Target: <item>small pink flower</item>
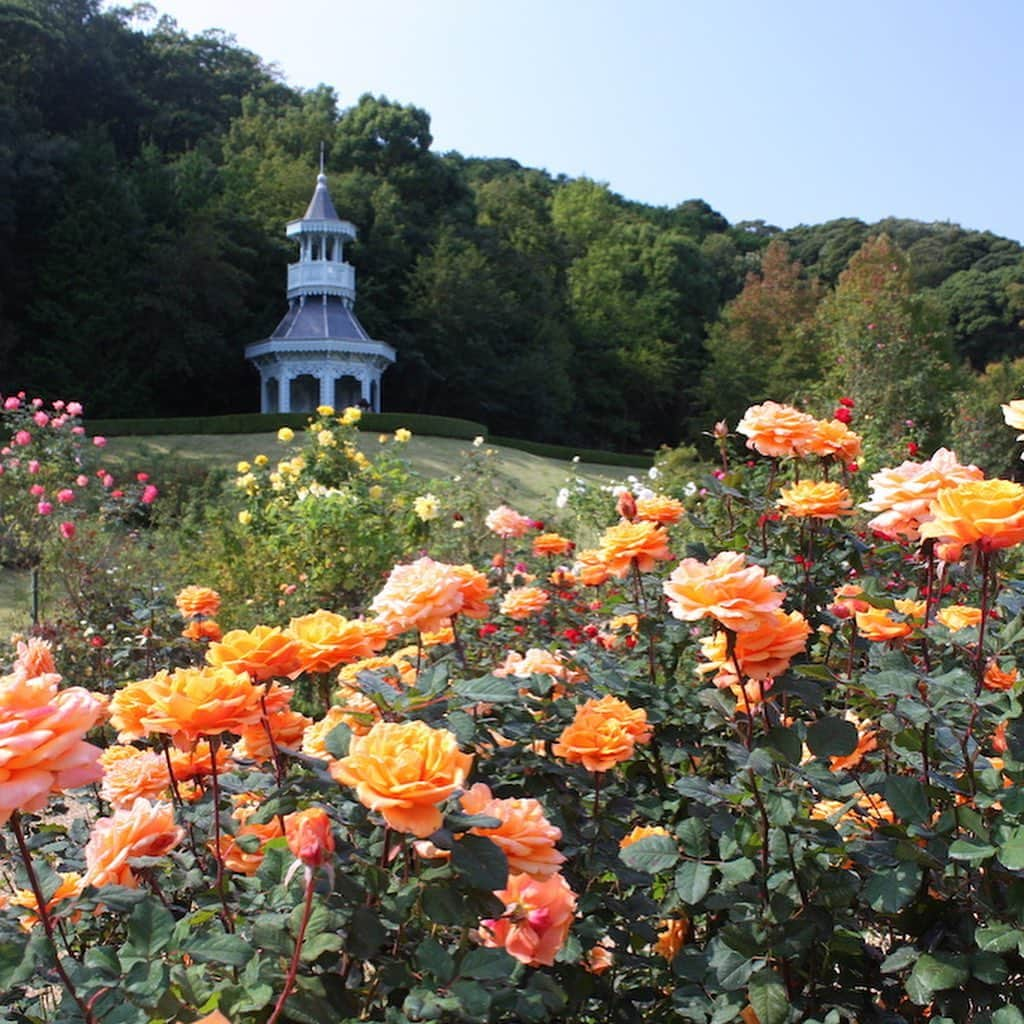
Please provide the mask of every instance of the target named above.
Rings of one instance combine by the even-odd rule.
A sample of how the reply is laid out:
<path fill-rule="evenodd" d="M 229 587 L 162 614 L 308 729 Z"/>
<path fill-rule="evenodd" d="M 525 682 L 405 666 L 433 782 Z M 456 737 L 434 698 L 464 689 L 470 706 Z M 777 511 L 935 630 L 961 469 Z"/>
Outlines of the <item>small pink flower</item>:
<path fill-rule="evenodd" d="M 19 398 L 10 395 L 4 402 L 4 409 L 9 411 L 18 409 L 21 403 Z"/>
<path fill-rule="evenodd" d="M 37 506 L 38 515 L 47 516 L 53 512 L 53 505 L 47 501 L 40 501 Z"/>
<path fill-rule="evenodd" d="M 83 408 L 80 403 L 73 401 L 66 404 L 66 412 L 71 416 L 79 416 L 82 414 Z"/>
<path fill-rule="evenodd" d="M 59 531 L 62 537 L 66 540 L 70 540 L 75 536 L 76 530 L 75 524 L 72 522 L 66 521 L 59 524 Z"/>
<path fill-rule="evenodd" d="M 142 503 L 148 505 L 153 503 L 156 499 L 159 493 L 158 489 L 156 486 L 149 484 L 143 490 L 140 499 Z"/>
<path fill-rule="evenodd" d="M 64 409 L 65 405 L 64 400 L 55 400 L 52 404 L 54 410 L 58 412 Z"/>
<path fill-rule="evenodd" d="M 124 497 L 124 492 L 119 489 L 111 492 L 112 498 L 119 499 Z"/>
<path fill-rule="evenodd" d="M 21 446 L 26 446 L 30 444 L 33 436 L 26 430 L 20 430 L 15 433 L 13 440 L 15 444 Z"/>
<path fill-rule="evenodd" d="M 36 409 L 40 408 L 44 404 L 42 399 L 38 397 L 32 399 L 31 406 L 32 404 L 32 408 Z"/>
<path fill-rule="evenodd" d="M 34 475 L 38 473 L 40 469 L 40 464 L 38 460 L 30 460 L 27 465 L 27 469 L 30 474 Z"/>
<path fill-rule="evenodd" d="M 76 478 L 75 482 L 77 486 L 82 487 L 88 486 L 89 478 L 84 474 L 79 474 Z"/>
<path fill-rule="evenodd" d="M 57 501 L 61 504 L 68 504 L 74 500 L 75 494 L 73 490 L 69 488 L 63 488 L 56 493 Z"/>
<path fill-rule="evenodd" d="M 49 423 L 50 419 L 49 415 L 45 411 L 39 410 L 34 414 L 33 419 L 37 426 L 44 427 Z"/>
<path fill-rule="evenodd" d="M 114 477 L 108 473 L 104 475 L 101 479 L 101 483 L 103 487 L 108 489 L 113 486 L 114 482 Z"/>
<path fill-rule="evenodd" d="M 102 436 L 98 435 L 93 438 L 93 442 L 94 446 L 102 448 L 106 446 L 108 440 Z"/>
<path fill-rule="evenodd" d="M 42 497 L 45 493 L 45 487 L 40 484 L 32 484 L 29 489 L 30 494 L 35 497 Z"/>
<path fill-rule="evenodd" d="M 85 434 L 85 428 L 80 425 L 72 427 L 71 433 L 77 436 L 81 436 Z"/>
<path fill-rule="evenodd" d="M 53 418 L 50 422 L 50 426 L 54 429 L 60 430 L 65 424 L 68 417 L 61 415 Z"/>
<path fill-rule="evenodd" d="M 136 475 L 136 479 L 138 482 L 145 483 L 149 481 L 149 474 L 144 472 L 138 472 Z"/>

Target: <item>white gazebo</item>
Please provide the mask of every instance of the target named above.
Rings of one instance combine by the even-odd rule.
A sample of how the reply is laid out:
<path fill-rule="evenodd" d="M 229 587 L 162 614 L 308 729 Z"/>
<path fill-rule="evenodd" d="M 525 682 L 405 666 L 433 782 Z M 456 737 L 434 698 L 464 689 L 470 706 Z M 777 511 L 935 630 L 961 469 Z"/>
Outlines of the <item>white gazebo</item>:
<path fill-rule="evenodd" d="M 357 404 L 380 412 L 380 376 L 397 358 L 393 347 L 369 337 L 354 313 L 356 286 L 354 268 L 343 259 L 343 244 L 356 238 L 356 227 L 338 217 L 327 187 L 322 165 L 313 196 L 302 219 L 288 222 L 285 234 L 299 243 L 299 262 L 288 265 L 288 311 L 269 338 L 246 346 L 245 355 L 258 369 L 261 380 L 261 413 L 313 411 L 318 405 L 329 405 L 339 409 Z"/>

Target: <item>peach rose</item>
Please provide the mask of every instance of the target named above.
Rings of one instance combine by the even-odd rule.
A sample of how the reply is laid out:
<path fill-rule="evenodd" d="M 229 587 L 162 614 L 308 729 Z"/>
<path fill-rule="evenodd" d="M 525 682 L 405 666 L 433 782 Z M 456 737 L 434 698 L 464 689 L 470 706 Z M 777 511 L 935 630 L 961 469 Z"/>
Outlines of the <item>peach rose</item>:
<path fill-rule="evenodd" d="M 165 795 L 170 786 L 170 774 L 165 757 L 154 752 L 123 745 L 112 745 L 104 750 L 100 758 L 104 771 L 101 787 L 101 797 L 117 809 L 130 807 L 138 797 L 155 800 Z"/>
<path fill-rule="evenodd" d="M 255 875 L 264 860 L 266 845 L 272 840 L 278 838 L 284 834 L 279 820 L 276 816 L 266 823 L 259 823 L 244 821 L 233 836 L 221 833 L 219 851 L 214 851 L 227 869 L 236 873 L 250 876 Z M 254 837 L 260 844 L 254 849 L 245 849 L 251 844 L 238 842 L 248 837 Z M 235 815 L 240 821 L 249 815 Z M 213 849 L 212 841 L 209 848 Z"/>
<path fill-rule="evenodd" d="M 556 873 L 566 857 L 555 849 L 555 845 L 561 838 L 561 830 L 548 821 L 538 800 L 531 798 L 494 798 L 489 787 L 482 783 L 476 783 L 459 798 L 463 811 L 471 815 L 487 815 L 501 820 L 501 825 L 495 828 L 473 827 L 470 832 L 488 838 L 501 848 L 506 855 L 510 871 L 523 873 L 539 879 Z"/>
<path fill-rule="evenodd" d="M 197 620 L 189 622 L 182 631 L 181 635 L 185 638 L 200 642 L 220 642 L 223 636 L 220 626 L 213 620 Z"/>
<path fill-rule="evenodd" d="M 46 641 L 36 638 L 30 638 L 26 641 L 19 641 L 16 646 L 16 660 L 14 668 L 15 673 L 20 673 L 30 678 L 56 673 L 56 668 L 53 657 L 51 645 Z"/>
<path fill-rule="evenodd" d="M 776 677 L 786 670 L 795 656 L 804 651 L 811 628 L 799 611 L 788 613 L 778 610 L 761 620 L 758 628 L 736 634 L 734 656 L 744 677 L 761 680 Z M 721 688 L 730 687 L 739 683 L 733 659 L 728 656 L 726 635 L 720 632 L 701 640 L 701 651 L 710 664 L 698 667 L 699 672 L 716 671 L 715 684 Z"/>
<path fill-rule="evenodd" d="M 258 723 L 263 713 L 260 701 L 264 687 L 253 685 L 248 675 L 240 674 L 226 667 L 203 666 L 198 668 L 180 668 L 169 674 L 163 670 L 150 679 L 128 685 L 116 694 L 111 702 L 112 720 L 122 742 L 154 733 L 169 735 L 178 749 L 190 750 L 202 736 L 218 736 L 225 731 L 240 734 L 245 726 Z"/>
<path fill-rule="evenodd" d="M 519 538 L 533 528 L 534 521 L 505 505 L 501 505 L 487 514 L 485 521 L 487 528 L 500 537 L 507 539 Z"/>
<path fill-rule="evenodd" d="M 474 619 L 480 619 L 488 617 L 491 611 L 489 602 L 496 592 L 488 583 L 486 575 L 478 571 L 471 564 L 451 566 L 453 572 L 460 582 L 462 601 L 459 614 Z"/>
<path fill-rule="evenodd" d="M 921 524 L 932 518 L 931 503 L 941 491 L 965 483 L 983 479 L 984 473 L 974 465 L 962 466 L 953 452 L 940 447 L 930 459 L 922 463 L 907 461 L 896 467 L 881 470 L 870 478 L 871 499 L 859 507 L 878 514 L 867 524 L 872 530 L 890 539 L 904 537 L 917 541 Z"/>
<path fill-rule="evenodd" d="M 685 508 L 682 502 L 677 499 L 660 495 L 647 496 L 636 499 L 636 515 L 638 519 L 655 523 L 665 526 L 676 524 L 685 514 Z"/>
<path fill-rule="evenodd" d="M 423 632 L 434 632 L 447 625 L 451 617 L 462 611 L 464 580 L 451 565 L 434 561 L 428 557 L 423 557 L 410 564 L 398 565 L 393 568 L 383 588 L 373 599 L 370 606 L 378 621 L 394 635 L 413 629 Z"/>
<path fill-rule="evenodd" d="M 778 505 L 787 516 L 804 518 L 831 519 L 852 514 L 852 499 L 847 489 L 837 482 L 804 480 L 782 490 Z"/>
<path fill-rule="evenodd" d="M 47 901 L 45 908 L 50 916 L 62 901 L 77 898 L 82 892 L 85 886 L 85 878 L 78 872 L 59 872 L 60 884 Z M 38 909 L 39 905 L 33 890 L 16 890 L 9 902 L 11 906 L 24 908 L 30 912 L 18 918 L 22 930 L 29 931 L 39 922 Z"/>
<path fill-rule="evenodd" d="M 832 457 L 847 464 L 861 456 L 862 442 L 860 436 L 850 429 L 848 425 L 837 419 L 829 421 L 814 421 L 811 438 L 805 444 L 802 453 L 817 455 L 823 458 Z"/>
<path fill-rule="evenodd" d="M 599 550 L 585 550 L 577 553 L 576 560 L 573 570 L 574 574 L 583 586 L 599 586 L 608 580 L 611 574 Z"/>
<path fill-rule="evenodd" d="M 313 613 L 292 619 L 284 634 L 297 642 L 296 658 L 298 667 L 304 672 L 325 673 L 344 662 L 349 662 L 373 656 L 387 644 L 387 633 L 378 623 L 368 623 L 360 619 L 349 620 L 323 608 Z"/>
<path fill-rule="evenodd" d="M 608 939 L 592 947 L 585 956 L 583 967 L 593 975 L 600 975 L 612 967 L 614 961 L 613 946 Z"/>
<path fill-rule="evenodd" d="M 982 618 L 982 613 L 980 608 L 963 605 L 953 605 L 942 608 L 936 615 L 936 621 L 944 626 L 952 632 L 979 625 Z"/>
<path fill-rule="evenodd" d="M 330 820 L 323 808 L 313 807 L 287 815 L 284 820 L 286 840 L 290 851 L 305 866 L 315 868 L 330 862 L 335 846 Z"/>
<path fill-rule="evenodd" d="M 33 677 L 17 670 L 10 675 L 0 678 L 0 824 L 6 823 L 14 811 L 41 811 L 51 794 L 98 781 L 102 775 L 98 748 L 83 741 L 85 734 L 106 716 L 105 700 L 77 686 L 58 691 L 59 676 L 51 673 Z"/>
<path fill-rule="evenodd" d="M 625 849 L 642 839 L 652 836 L 663 836 L 671 838 L 671 836 L 667 829 L 661 826 L 650 826 L 638 825 L 628 834 L 620 839 L 619 844 L 620 851 Z"/>
<path fill-rule="evenodd" d="M 269 724 L 274 743 L 278 748 L 297 749 L 302 742 L 306 730 L 312 723 L 312 719 L 294 710 L 285 709 L 269 715 L 259 721 L 242 727 L 240 734 L 240 742 L 233 747 L 232 755 L 235 759 L 265 762 L 273 759 L 273 750 L 267 730 Z"/>
<path fill-rule="evenodd" d="M 199 616 L 211 618 L 216 616 L 221 604 L 221 597 L 215 590 L 204 586 L 190 585 L 181 590 L 174 599 L 179 611 L 183 617 L 188 618 Z"/>
<path fill-rule="evenodd" d="M 1016 667 L 1003 671 L 996 660 L 991 660 L 987 666 L 983 678 L 982 684 L 985 689 L 992 691 L 1008 691 L 1014 689 L 1019 679 L 1019 673 Z"/>
<path fill-rule="evenodd" d="M 748 408 L 741 420 L 737 425 L 736 430 L 747 437 L 747 446 L 763 455 L 774 457 L 800 456 L 813 442 L 816 424 L 815 418 L 790 406 L 770 401 Z"/>
<path fill-rule="evenodd" d="M 670 962 L 674 960 L 679 951 L 688 940 L 692 930 L 689 919 L 685 917 L 663 920 L 660 923 L 661 930 L 652 951 Z"/>
<path fill-rule="evenodd" d="M 534 538 L 532 546 L 534 556 L 558 556 L 566 554 L 573 549 L 574 545 L 572 541 L 556 533 L 543 533 Z"/>
<path fill-rule="evenodd" d="M 286 635 L 281 628 L 259 625 L 250 630 L 232 630 L 218 643 L 211 644 L 206 652 L 206 660 L 211 666 L 227 668 L 236 673 L 248 673 L 254 682 L 261 683 L 276 677 L 290 677 L 299 671 L 299 644 L 293 637 Z"/>
<path fill-rule="evenodd" d="M 567 939 L 576 910 L 576 898 L 562 874 L 555 873 L 541 881 L 523 873 L 510 875 L 506 888 L 494 893 L 506 906 L 505 914 L 500 918 L 481 921 L 479 934 L 482 945 L 493 948 L 502 948 L 519 961 L 530 966 L 553 965 L 555 957 Z"/>
<path fill-rule="evenodd" d="M 668 535 L 658 524 L 643 519 L 635 522 L 623 522 L 607 529 L 601 538 L 599 550 L 601 559 L 610 574 L 622 579 L 631 572 L 635 562 L 640 572 L 650 572 L 659 561 L 669 560 L 672 556 L 668 548 Z"/>
<path fill-rule="evenodd" d="M 138 884 L 129 862 L 134 858 L 164 856 L 179 843 L 185 831 L 175 824 L 172 805 L 164 803 L 153 803 L 143 798 L 137 798 L 130 808 L 116 810 L 112 816 L 97 820 L 85 848 L 86 873 L 85 884 L 99 887 L 112 884 L 134 887 Z"/>
<path fill-rule="evenodd" d="M 548 675 L 555 679 L 571 683 L 576 683 L 586 678 L 585 673 L 574 669 L 565 663 L 563 655 L 559 652 L 535 648 L 529 648 L 525 655 L 512 651 L 508 653 L 504 662 L 493 670 L 493 675 L 501 677 L 513 676 L 517 678 L 527 679 L 536 674 Z"/>
<path fill-rule="evenodd" d="M 976 544 L 983 552 L 1014 546 L 1024 540 L 1024 486 L 1002 479 L 973 481 L 940 492 L 930 505 L 932 520 L 922 525 L 920 532 L 922 538 L 933 537 L 963 545 Z"/>
<path fill-rule="evenodd" d="M 712 617 L 725 627 L 737 633 L 757 629 L 761 619 L 779 610 L 784 596 L 777 588 L 782 584 L 778 577 L 766 574 L 759 565 L 747 565 L 743 553 L 724 551 L 705 564 L 693 558 L 684 559 L 665 582 L 663 589 L 669 600 L 669 609 L 673 616 L 684 621 L 696 621 L 705 617 Z"/>
<path fill-rule="evenodd" d="M 325 742 L 328 735 L 340 724 L 348 724 L 352 731 L 357 732 L 347 720 L 346 709 L 333 704 L 327 711 L 324 718 L 309 725 L 304 732 L 301 745 L 302 752 L 307 755 L 330 763 L 335 759 L 326 749 Z M 362 730 L 363 734 L 368 731 L 371 725 L 367 724 Z"/>
<path fill-rule="evenodd" d="M 605 697 L 599 701 L 591 699 L 576 709 L 573 722 L 566 726 L 552 750 L 555 755 L 569 762 L 582 764 L 588 771 L 603 772 L 632 757 L 637 742 L 647 742 L 651 736 L 644 711 L 633 709 L 623 702 L 611 697 Z"/>
<path fill-rule="evenodd" d="M 902 599 L 898 599 L 894 602 L 896 612 L 907 618 L 901 621 L 894 619 L 886 609 L 870 607 L 865 611 L 856 611 L 855 616 L 858 632 L 866 639 L 879 642 L 888 642 L 908 636 L 914 631 L 915 626 L 922 624 L 925 611 L 925 603 Z"/>
<path fill-rule="evenodd" d="M 541 612 L 548 603 L 548 595 L 543 589 L 527 586 L 513 588 L 506 592 L 499 607 L 500 613 L 517 620 L 526 619 Z"/>
<path fill-rule="evenodd" d="M 429 836 L 441 826 L 443 817 L 438 805 L 463 785 L 472 764 L 472 755 L 461 753 L 456 738 L 450 731 L 432 728 L 420 720 L 399 723 L 381 722 L 374 725 L 365 736 L 352 736 L 348 755 L 330 765 L 330 774 L 338 781 L 355 789 L 358 800 L 368 808 L 381 813 L 391 828 L 423 838 Z"/>

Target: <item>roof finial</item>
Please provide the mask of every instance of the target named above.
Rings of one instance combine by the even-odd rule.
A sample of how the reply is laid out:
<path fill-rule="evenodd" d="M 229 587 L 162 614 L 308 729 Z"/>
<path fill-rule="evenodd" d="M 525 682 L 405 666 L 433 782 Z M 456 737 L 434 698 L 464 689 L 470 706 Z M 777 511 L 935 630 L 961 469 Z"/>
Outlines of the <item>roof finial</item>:
<path fill-rule="evenodd" d="M 325 144 L 322 139 L 320 146 L 320 174 L 323 175 L 324 173 L 325 151 Z"/>

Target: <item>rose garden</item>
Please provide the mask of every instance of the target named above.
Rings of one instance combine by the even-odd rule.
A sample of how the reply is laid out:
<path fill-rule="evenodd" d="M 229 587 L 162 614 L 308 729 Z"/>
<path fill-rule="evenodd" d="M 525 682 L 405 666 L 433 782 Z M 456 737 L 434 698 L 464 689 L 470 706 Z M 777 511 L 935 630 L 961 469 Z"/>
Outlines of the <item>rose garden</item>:
<path fill-rule="evenodd" d="M 144 468 L 112 468 L 101 439 L 87 437 L 78 404 L 5 397 L 0 506 L 5 555 L 63 587 L 55 612 L 14 638 L 0 683 L 0 815 L 5 885 L 0 896 L 0 1010 L 4 1021 L 164 1022 L 411 1021 L 981 1022 L 1024 1024 L 1024 724 L 1017 650 L 1024 636 L 1024 485 L 985 474 L 946 449 L 863 468 L 857 409 L 845 398 L 828 419 L 769 401 L 708 432 L 717 458 L 697 478 L 660 458 L 649 476 L 609 488 L 572 486 L 542 524 L 495 487 L 484 443 L 467 444 L 458 480 L 426 484 L 405 463 L 406 430 L 375 438 L 359 433 L 359 411 L 321 407 L 298 436 L 282 430 L 279 453 L 253 453 L 210 507 L 161 520 L 162 484 Z M 1024 429 L 1024 401 L 1002 407 L 1008 428 Z"/>

